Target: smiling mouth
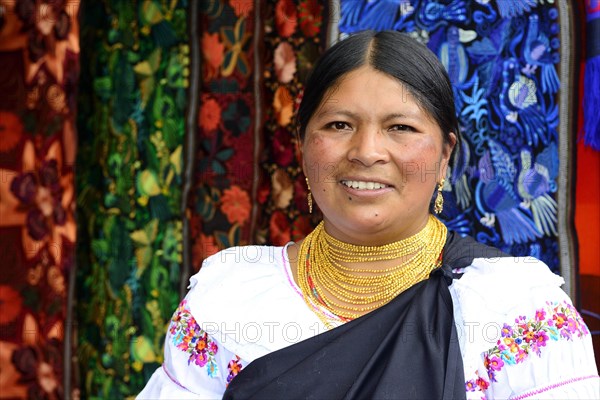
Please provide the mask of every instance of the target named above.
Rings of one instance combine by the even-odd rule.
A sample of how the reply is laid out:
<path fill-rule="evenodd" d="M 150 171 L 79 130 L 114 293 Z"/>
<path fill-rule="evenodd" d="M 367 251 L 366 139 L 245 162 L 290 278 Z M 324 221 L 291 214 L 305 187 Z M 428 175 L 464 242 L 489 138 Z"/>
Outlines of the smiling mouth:
<path fill-rule="evenodd" d="M 347 187 L 358 190 L 374 190 L 383 189 L 391 186 L 378 182 L 368 181 L 360 181 L 342 180 L 341 183 Z"/>

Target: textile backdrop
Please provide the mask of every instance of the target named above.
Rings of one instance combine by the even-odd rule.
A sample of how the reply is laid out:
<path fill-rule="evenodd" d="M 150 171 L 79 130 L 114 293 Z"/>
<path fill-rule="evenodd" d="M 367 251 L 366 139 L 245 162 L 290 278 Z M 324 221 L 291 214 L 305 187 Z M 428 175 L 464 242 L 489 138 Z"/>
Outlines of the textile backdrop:
<path fill-rule="evenodd" d="M 302 81 L 323 49 L 326 8 L 317 1 L 302 0 L 297 3 L 290 1 L 271 1 L 255 3 L 262 9 L 256 10 L 252 1 L 212 2 L 202 9 L 201 39 L 202 47 L 202 90 L 199 114 L 199 150 L 197 155 L 195 189 L 192 205 L 193 249 L 194 270 L 198 269 L 203 259 L 221 249 L 234 245 L 253 243 L 282 245 L 305 236 L 312 228 L 317 219 L 310 220 L 306 199 L 307 192 L 303 176 L 299 169 L 292 116 Z"/>
<path fill-rule="evenodd" d="M 73 176 L 77 138 L 75 128 L 76 102 L 79 61 L 78 1 L 56 1 L 49 3 L 22 0 L 18 2 L 2 0 L 0 4 L 0 258 L 0 397 L 39 399 L 44 398 L 63 398 L 64 394 L 63 380 L 70 372 L 64 369 L 65 336 L 69 336 L 71 327 L 67 324 L 67 297 L 69 276 L 74 266 L 74 246 L 76 235 L 74 212 L 75 201 Z"/>
<path fill-rule="evenodd" d="M 182 216 L 180 209 L 182 186 L 182 159 L 189 53 L 186 2 L 123 1 L 86 1 L 81 10 L 82 67 L 81 72 L 79 126 L 80 147 L 77 160 L 78 218 L 79 233 L 77 283 L 78 360 L 80 369 L 80 386 L 85 398 L 118 399 L 138 393 L 162 360 L 162 346 L 167 322 L 178 303 L 182 256 Z"/>
<path fill-rule="evenodd" d="M 463 142 L 461 149 L 464 159 L 452 165 L 450 182 L 444 189 L 445 203 L 443 217 L 447 226 L 511 254 L 519 256 L 532 255 L 547 263 L 553 271 L 559 272 L 557 213 L 558 141 L 558 93 L 560 86 L 557 70 L 559 59 L 559 37 L 558 12 L 554 4 L 538 4 L 534 1 L 471 2 L 451 1 L 446 4 L 423 1 L 377 2 L 341 0 L 340 32 L 346 34 L 365 29 L 385 30 L 392 29 L 406 32 L 428 46 L 441 60 L 449 73 L 454 89 Z"/>
<path fill-rule="evenodd" d="M 318 56 L 336 38 L 364 28 L 404 30 L 428 45 L 446 65 L 453 83 L 463 134 L 463 158 L 452 166 L 452 183 L 444 188 L 446 203 L 443 218 L 450 227 L 515 255 L 535 255 L 559 271 L 559 124 L 559 90 L 565 95 L 568 83 L 559 80 L 559 49 L 569 49 L 561 42 L 558 3 L 532 0 L 479 2 L 406 0 L 392 1 L 343 0 L 339 3 L 313 0 L 219 0 L 202 2 L 145 0 L 89 1 L 63 1 L 45 2 L 0 0 L 0 227 L 0 244 L 6 265 L 0 278 L 0 397 L 64 398 L 63 379 L 85 398 L 125 398 L 136 395 L 162 360 L 163 335 L 191 274 L 199 269 L 203 259 L 222 248 L 250 243 L 281 244 L 302 238 L 319 221 L 319 212 L 308 215 L 306 184 L 298 162 L 292 115 L 302 91 L 302 83 Z M 76 335 L 74 381 L 64 376 L 65 336 Z M 75 198 L 77 203 L 77 277 L 67 286 L 69 274 L 75 264 Z M 83 51 L 79 86 L 79 40 Z M 66 306 L 69 290 L 77 300 Z M 74 323 L 68 323 L 69 310 L 74 309 Z M 82 29 L 78 36 L 78 11 Z"/>

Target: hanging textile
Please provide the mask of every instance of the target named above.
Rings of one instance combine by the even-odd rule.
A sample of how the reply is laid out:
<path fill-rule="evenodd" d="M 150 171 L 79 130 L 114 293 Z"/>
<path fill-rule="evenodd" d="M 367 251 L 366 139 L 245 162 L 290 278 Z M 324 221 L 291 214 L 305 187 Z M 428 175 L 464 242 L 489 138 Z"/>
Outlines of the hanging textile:
<path fill-rule="evenodd" d="M 327 45 L 327 33 L 328 16 L 331 11 L 328 7 L 328 3 L 314 0 L 301 0 L 296 2 L 289 0 L 269 1 L 269 11 L 265 20 L 264 61 L 265 122 L 263 132 L 265 144 L 265 157 L 258 199 L 262 206 L 261 219 L 255 242 L 282 246 L 291 240 L 296 241 L 301 239 L 312 230 L 319 220 L 319 213 L 316 209 L 312 215 L 308 214 L 307 196 L 308 192 L 304 176 L 300 168 L 296 136 L 296 127 L 293 115 L 302 95 L 303 83 L 314 64 Z"/>
<path fill-rule="evenodd" d="M 561 86 L 557 70 L 559 59 L 559 13 L 555 4 L 531 1 L 449 2 L 445 4 L 429 1 L 378 2 L 342 0 L 339 29 L 343 36 L 362 29 L 391 29 L 406 32 L 428 46 L 441 60 L 446 67 L 453 85 L 463 141 L 460 149 L 462 154 L 451 167 L 451 183 L 444 188 L 445 204 L 443 218 L 450 229 L 476 237 L 479 242 L 491 245 L 516 256 L 532 255 L 546 262 L 554 272 L 559 271 L 557 186 L 559 174 L 558 137 L 559 114 L 558 93 Z"/>
<path fill-rule="evenodd" d="M 178 303 L 182 253 L 182 216 L 180 211 L 182 184 L 182 160 L 189 54 L 186 2 L 122 1 L 87 1 L 81 15 L 83 60 L 80 85 L 80 114 L 77 188 L 80 241 L 78 249 L 77 304 L 78 357 L 82 398 L 121 399 L 139 392 L 151 374 L 162 361 L 162 349 L 167 323 Z"/>
<path fill-rule="evenodd" d="M 198 145 L 195 187 L 192 197 L 193 265 L 197 270 L 204 258 L 226 247 L 251 243 L 284 244 L 288 241 L 300 239 L 313 228 L 317 217 L 309 218 L 306 202 L 307 191 L 297 158 L 293 114 L 301 93 L 302 83 L 326 44 L 326 16 L 329 11 L 325 3 L 314 0 L 274 0 L 263 2 L 221 0 L 203 4 L 201 12 L 202 86 L 198 118 Z"/>
<path fill-rule="evenodd" d="M 585 70 L 584 81 L 583 104 L 584 120 L 584 143 L 596 150 L 600 150 L 600 113 L 597 111 L 600 110 L 600 0 L 586 0 L 586 30 L 587 46 Z"/>
<path fill-rule="evenodd" d="M 0 253 L 2 257 L 0 280 L 0 398 L 60 398 L 76 394 L 62 383 L 70 381 L 71 369 L 69 330 L 71 325 L 67 303 L 69 295 L 69 277 L 74 267 L 74 247 L 76 238 L 74 188 L 74 168 L 76 148 L 76 99 L 79 63 L 78 1 L 62 2 L 0 1 L 0 158 Z"/>
<path fill-rule="evenodd" d="M 255 36 L 254 32 L 255 22 L 254 1 L 223 1 L 201 3 L 198 38 L 201 45 L 201 61 L 199 66 L 192 66 L 201 69 L 200 95 L 198 113 L 196 161 L 194 172 L 194 183 L 190 199 L 192 243 L 192 265 L 195 270 L 199 269 L 203 259 L 221 249 L 250 242 L 249 236 L 252 223 L 255 171 L 256 126 L 253 122 L 256 117 L 253 80 L 255 56 L 254 52 Z"/>

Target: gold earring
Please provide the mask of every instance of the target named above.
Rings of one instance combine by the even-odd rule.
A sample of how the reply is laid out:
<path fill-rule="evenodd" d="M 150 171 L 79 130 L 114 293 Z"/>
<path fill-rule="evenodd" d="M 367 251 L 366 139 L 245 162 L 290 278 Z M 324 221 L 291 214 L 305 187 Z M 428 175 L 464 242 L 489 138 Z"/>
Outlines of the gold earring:
<path fill-rule="evenodd" d="M 309 182 L 307 177 L 305 177 L 306 182 L 308 189 L 307 200 L 309 209 L 309 213 L 313 214 L 312 213 L 313 203 L 312 199 L 312 195 Z"/>
<path fill-rule="evenodd" d="M 438 183 L 437 188 L 437 195 L 434 204 L 434 210 L 435 214 L 439 214 L 442 213 L 444 200 L 443 199 L 442 191 L 445 180 L 446 179 L 442 178 L 441 182 Z"/>

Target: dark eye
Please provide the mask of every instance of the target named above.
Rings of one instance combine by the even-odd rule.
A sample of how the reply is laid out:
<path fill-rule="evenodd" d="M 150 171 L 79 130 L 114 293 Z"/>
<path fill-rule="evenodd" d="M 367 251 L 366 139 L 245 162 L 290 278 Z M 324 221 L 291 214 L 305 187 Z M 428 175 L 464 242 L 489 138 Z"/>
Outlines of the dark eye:
<path fill-rule="evenodd" d="M 351 129 L 350 125 L 348 123 L 340 121 L 336 121 L 329 124 L 329 127 L 336 130 L 346 130 Z"/>
<path fill-rule="evenodd" d="M 407 125 L 397 124 L 398 125 L 394 125 L 389 128 L 390 131 L 407 131 L 411 132 L 416 130 L 412 127 Z"/>

